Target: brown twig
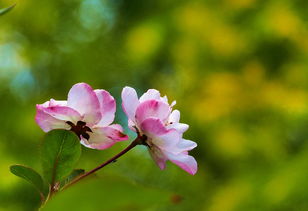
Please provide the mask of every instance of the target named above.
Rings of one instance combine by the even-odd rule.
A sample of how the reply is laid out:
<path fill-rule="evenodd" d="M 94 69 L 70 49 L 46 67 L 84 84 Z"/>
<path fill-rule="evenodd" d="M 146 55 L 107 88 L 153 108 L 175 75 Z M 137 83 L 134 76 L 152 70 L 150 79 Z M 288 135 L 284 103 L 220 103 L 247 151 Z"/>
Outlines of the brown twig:
<path fill-rule="evenodd" d="M 133 148 L 138 145 L 143 144 L 144 144 L 145 138 L 144 136 L 138 136 L 129 146 L 116 155 L 100 165 L 93 169 L 89 171 L 84 174 L 83 174 L 75 179 L 63 188 L 64 189 L 66 189 L 79 181 L 92 174 L 109 164 L 116 161 L 118 158 L 125 154 Z"/>

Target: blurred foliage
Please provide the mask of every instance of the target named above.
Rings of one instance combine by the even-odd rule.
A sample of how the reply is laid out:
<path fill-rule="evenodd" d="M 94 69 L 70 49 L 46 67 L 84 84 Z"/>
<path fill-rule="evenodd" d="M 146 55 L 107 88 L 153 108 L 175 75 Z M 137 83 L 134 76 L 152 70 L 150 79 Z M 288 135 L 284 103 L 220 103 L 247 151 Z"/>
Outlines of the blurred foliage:
<path fill-rule="evenodd" d="M 145 148 L 139 147 L 98 173 L 96 177 L 81 184 L 56 197 L 46 206 L 46 210 L 100 210 L 202 210 L 211 211 L 266 210 L 273 211 L 308 210 L 308 52 L 308 0 L 211 0 L 205 1 L 159 0 L 153 1 L 93 0 L 41 1 L 18 1 L 15 9 L 0 18 L 0 106 L 2 123 L 0 129 L 0 210 L 34 210 L 39 204 L 39 195 L 33 195 L 34 188 L 9 172 L 9 165 L 16 163 L 25 164 L 39 170 L 40 145 L 44 134 L 34 122 L 35 104 L 51 99 L 65 99 L 70 86 L 78 82 L 87 82 L 95 88 L 105 88 L 117 97 L 118 108 L 117 122 L 126 125 L 126 119 L 121 109 L 119 96 L 123 86 L 128 85 L 136 87 L 140 94 L 149 88 L 156 88 L 178 102 L 176 106 L 182 113 L 182 121 L 189 124 L 190 128 L 184 137 L 197 142 L 199 146 L 191 152 L 199 162 L 199 172 L 193 177 L 173 165 L 168 165 L 166 171 L 160 171 L 150 158 Z M 129 144 L 125 142 L 103 151 L 82 148 L 82 157 L 76 168 L 91 169 Z M 0 1 L 0 8 L 8 7 L 12 1 Z"/>
<path fill-rule="evenodd" d="M 5 14 L 11 10 L 15 7 L 15 4 L 11 6 L 6 8 L 0 8 L 0 16 Z"/>

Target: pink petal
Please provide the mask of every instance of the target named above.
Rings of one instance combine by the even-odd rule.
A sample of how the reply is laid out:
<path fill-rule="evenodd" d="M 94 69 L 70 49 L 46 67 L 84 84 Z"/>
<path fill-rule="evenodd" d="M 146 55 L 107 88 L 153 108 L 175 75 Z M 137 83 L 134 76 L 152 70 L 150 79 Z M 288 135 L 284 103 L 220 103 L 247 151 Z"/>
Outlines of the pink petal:
<path fill-rule="evenodd" d="M 57 119 L 44 111 L 41 106 L 37 105 L 37 107 L 35 119 L 36 122 L 41 128 L 44 132 L 47 132 L 54 129 L 70 129 L 70 126 L 65 122 L 67 121 Z"/>
<path fill-rule="evenodd" d="M 161 150 L 157 147 L 154 146 L 150 148 L 149 151 L 152 158 L 160 169 L 162 170 L 165 169 L 166 165 L 167 158 L 166 157 Z"/>
<path fill-rule="evenodd" d="M 78 83 L 73 86 L 70 90 L 68 94 L 68 106 L 74 109 L 84 116 L 83 120 L 89 125 L 93 125 L 100 121 L 101 117 L 100 106 L 99 101 L 95 93 L 91 87 L 88 84 L 84 83 Z"/>
<path fill-rule="evenodd" d="M 139 104 L 139 102 L 137 94 L 135 90 L 136 89 L 134 89 L 130 87 L 126 87 L 124 88 L 123 88 L 121 96 L 122 98 L 122 107 L 128 118 L 129 120 L 130 118 L 133 122 L 135 120 L 135 116 L 136 110 Z"/>
<path fill-rule="evenodd" d="M 121 141 L 128 140 L 128 136 L 122 133 L 123 129 L 121 128 L 120 130 L 119 128 L 120 125 L 116 125 L 118 126 L 110 126 L 98 128 L 95 129 L 98 129 L 109 138 L 115 141 Z M 115 127 L 118 127 L 117 129 L 113 128 Z"/>
<path fill-rule="evenodd" d="M 89 148 L 99 149 L 102 150 L 108 148 L 112 146 L 117 142 L 127 140 L 128 136 L 124 134 L 119 130 L 114 128 L 115 127 L 107 126 L 109 127 L 104 127 L 92 128 L 93 133 L 89 133 L 90 137 L 88 141 L 82 137 L 81 138 L 81 143 L 85 146 Z"/>
<path fill-rule="evenodd" d="M 170 113 L 170 108 L 168 104 L 162 102 L 162 101 L 153 100 L 149 100 L 144 102 L 139 105 L 136 111 L 136 115 L 135 116 L 136 120 L 139 124 L 143 122 L 145 119 L 152 118 L 157 118 L 165 122 L 168 117 Z"/>
<path fill-rule="evenodd" d="M 75 123 L 82 118 L 80 114 L 75 110 L 69 107 L 65 106 L 53 106 L 45 107 L 41 105 L 38 105 L 36 106 L 38 110 L 41 110 L 53 117 L 59 120 L 68 121 Z"/>
<path fill-rule="evenodd" d="M 169 118 L 169 122 L 172 123 L 170 122 L 174 123 L 178 123 L 180 119 L 180 112 L 177 110 L 173 110 L 170 115 Z"/>
<path fill-rule="evenodd" d="M 98 125 L 101 126 L 106 126 L 110 125 L 113 121 L 115 116 L 116 107 L 116 103 L 114 98 L 110 95 L 110 93 L 106 91 L 101 89 L 102 90 L 95 90 L 95 92 L 99 101 L 100 105 L 100 109 L 101 113 L 102 116 L 100 122 L 96 124 Z"/>
<path fill-rule="evenodd" d="M 167 130 L 162 123 L 161 120 L 154 118 L 150 118 L 145 120 L 144 120 L 141 125 L 141 129 L 143 133 L 144 133 L 151 139 L 151 143 L 161 149 L 164 149 L 173 152 L 178 152 L 176 146 L 180 140 L 180 135 L 176 130 L 172 129 Z"/>
<path fill-rule="evenodd" d="M 117 124 L 113 124 L 108 126 L 111 127 L 115 129 L 121 131 L 119 132 L 123 132 L 123 129 L 121 125 Z"/>
<path fill-rule="evenodd" d="M 145 120 L 141 123 L 141 128 L 142 132 L 153 137 L 158 136 L 160 136 L 167 133 L 168 131 L 166 127 L 165 127 L 160 119 L 156 118 L 149 118 Z"/>
<path fill-rule="evenodd" d="M 160 92 L 158 90 L 154 89 L 149 89 L 148 91 L 141 96 L 139 100 L 141 103 L 148 100 L 158 100 L 162 99 L 160 97 Z M 167 104 L 169 103 L 167 102 L 166 102 Z"/>
<path fill-rule="evenodd" d="M 184 170 L 190 174 L 194 175 L 197 171 L 197 163 L 195 159 L 191 156 L 186 153 L 177 154 L 167 153 L 166 154 L 167 156 L 170 161 L 177 165 Z"/>

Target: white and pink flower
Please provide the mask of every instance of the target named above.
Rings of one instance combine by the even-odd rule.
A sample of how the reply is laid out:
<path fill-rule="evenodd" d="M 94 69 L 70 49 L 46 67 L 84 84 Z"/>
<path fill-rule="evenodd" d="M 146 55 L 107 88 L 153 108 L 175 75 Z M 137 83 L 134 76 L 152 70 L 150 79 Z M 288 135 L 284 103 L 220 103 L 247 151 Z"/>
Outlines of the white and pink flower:
<path fill-rule="evenodd" d="M 87 147 L 102 150 L 110 147 L 117 142 L 127 140 L 128 136 L 124 134 L 121 126 L 117 124 L 111 124 L 114 120 L 116 108 L 116 104 L 114 98 L 106 91 L 101 89 L 93 90 L 87 83 L 77 83 L 69 90 L 67 101 L 57 101 L 52 99 L 42 104 L 35 105 L 37 110 L 35 119 L 37 123 L 43 131 L 47 132 L 54 129 L 66 129 L 75 132 L 80 138 L 82 144 Z"/>
<path fill-rule="evenodd" d="M 141 136 L 146 136 L 145 145 L 149 146 L 149 151 L 156 164 L 163 170 L 166 166 L 166 161 L 169 160 L 177 165 L 184 170 L 191 174 L 195 174 L 197 170 L 197 162 L 192 156 L 188 155 L 188 151 L 191 150 L 198 145 L 194 142 L 189 140 L 183 139 L 183 133 L 188 129 L 188 125 L 179 122 L 180 118 L 180 113 L 177 109 L 172 111 L 172 107 L 176 104 L 173 102 L 170 106 L 166 96 L 161 97 L 159 91 L 151 88 L 138 99 L 136 91 L 130 87 L 125 87 L 122 92 L 122 107 L 128 118 L 128 124 L 130 129 L 136 132 Z"/>

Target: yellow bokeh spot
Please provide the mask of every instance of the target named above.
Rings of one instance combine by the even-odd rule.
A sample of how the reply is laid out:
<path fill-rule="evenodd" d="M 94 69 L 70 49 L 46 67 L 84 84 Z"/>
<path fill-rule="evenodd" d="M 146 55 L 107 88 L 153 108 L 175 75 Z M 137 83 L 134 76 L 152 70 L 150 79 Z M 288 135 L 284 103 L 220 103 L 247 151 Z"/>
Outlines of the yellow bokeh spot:
<path fill-rule="evenodd" d="M 241 32 L 234 26 L 226 24 L 225 20 L 222 19 L 222 15 L 220 11 L 211 10 L 202 4 L 195 3 L 191 3 L 183 8 L 178 9 L 175 13 L 175 18 L 176 24 L 178 28 L 185 36 L 194 39 L 198 43 L 202 45 L 207 48 L 210 47 L 212 52 L 220 56 L 232 56 L 241 52 L 247 48 L 246 40 Z"/>
<path fill-rule="evenodd" d="M 294 184 L 293 185 L 294 182 L 289 178 L 285 175 L 281 175 L 274 177 L 265 187 L 264 192 L 265 196 L 272 202 L 274 203 L 278 203 L 285 199 L 291 190 Z"/>
<path fill-rule="evenodd" d="M 292 38 L 299 33 L 299 31 L 301 28 L 301 23 L 299 19 L 294 13 L 287 5 L 278 4 L 274 4 L 269 8 L 268 15 L 269 16 L 266 20 L 271 28 L 279 35 Z"/>
<path fill-rule="evenodd" d="M 217 147 L 218 151 L 227 157 L 232 156 L 239 156 L 243 155 L 248 151 L 245 147 L 245 141 L 247 138 L 241 131 L 241 130 L 233 126 L 229 125 L 228 127 L 224 128 L 222 128 L 214 139 L 214 143 Z"/>
<path fill-rule="evenodd" d="M 233 54 L 240 53 L 245 47 L 245 39 L 240 35 L 242 34 L 235 29 L 235 28 L 222 25 L 215 25 L 212 29 L 211 33 L 206 33 L 204 38 L 208 41 L 214 52 L 221 56 L 232 56 Z"/>
<path fill-rule="evenodd" d="M 264 104 L 274 108 L 277 108 L 283 111 L 288 112 L 301 114 L 307 111 L 308 97 L 307 93 L 303 90 L 289 89 L 283 85 L 279 83 L 275 82 L 269 82 L 263 88 L 262 86 L 260 98 L 263 100 Z"/>
<path fill-rule="evenodd" d="M 126 45 L 128 56 L 131 60 L 138 62 L 140 62 L 144 60 L 147 60 L 158 50 L 162 43 L 163 39 L 163 29 L 160 24 L 152 23 L 145 23 L 134 28 L 130 31 L 127 37 Z"/>
<path fill-rule="evenodd" d="M 213 19 L 212 18 L 210 13 L 206 7 L 205 7 L 201 4 L 193 3 L 177 10 L 176 9 L 175 15 L 175 19 L 177 27 L 181 30 L 185 32 L 197 35 L 198 34 L 202 33 L 207 25 L 207 21 L 208 22 Z"/>
<path fill-rule="evenodd" d="M 232 109 L 236 108 L 242 98 L 241 86 L 236 75 L 228 73 L 218 73 L 211 76 L 203 82 L 204 86 L 203 91 L 203 97 L 200 97 L 200 101 L 196 108 L 197 113 L 197 117 L 202 118 L 207 121 L 213 121 L 227 114 L 232 111 Z"/>

